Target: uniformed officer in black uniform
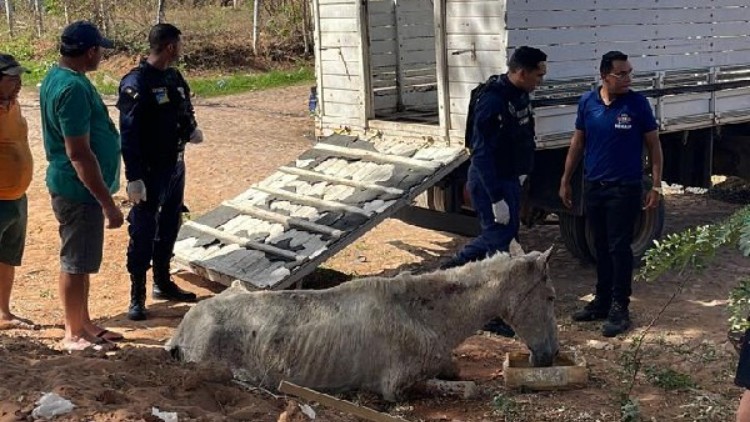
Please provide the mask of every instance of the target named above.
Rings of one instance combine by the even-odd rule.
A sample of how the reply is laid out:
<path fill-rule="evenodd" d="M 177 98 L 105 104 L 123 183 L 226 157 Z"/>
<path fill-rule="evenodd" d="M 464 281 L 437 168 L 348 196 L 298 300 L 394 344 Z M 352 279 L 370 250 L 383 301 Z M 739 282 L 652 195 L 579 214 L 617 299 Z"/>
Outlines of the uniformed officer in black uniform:
<path fill-rule="evenodd" d="M 179 288 L 170 277 L 170 262 L 179 227 L 183 203 L 185 181 L 184 148 L 187 142 L 198 143 L 202 141 L 202 133 L 197 127 L 190 98 L 190 89 L 179 71 L 170 66 L 179 59 L 181 51 L 180 30 L 171 24 L 156 24 L 149 33 L 150 55 L 127 74 L 120 83 L 117 107 L 120 111 L 120 125 L 123 157 L 126 171 L 128 197 L 134 205 L 128 217 L 130 240 L 127 253 L 127 266 L 131 280 L 131 299 L 127 316 L 132 320 L 145 320 L 146 274 L 149 267 L 153 263 L 153 298 L 177 301 L 195 301 L 196 295 Z"/>
<path fill-rule="evenodd" d="M 471 163 L 469 168 L 467 185 L 473 206 L 477 213 L 482 231 L 480 235 L 465 245 L 457 254 L 441 265 L 442 269 L 462 266 L 468 262 L 481 260 L 500 251 L 508 252 L 511 241 L 518 236 L 520 224 L 521 190 L 525 180 L 532 170 L 535 151 L 534 123 L 529 94 L 540 85 L 546 72 L 546 54 L 539 49 L 523 46 L 515 50 L 508 63 L 508 73 L 491 77 L 485 84 L 476 100 L 475 106 L 469 113 L 466 124 L 472 125 L 466 141 L 471 150 Z M 485 330 L 512 337 L 515 332 L 499 319 L 487 325 Z"/>

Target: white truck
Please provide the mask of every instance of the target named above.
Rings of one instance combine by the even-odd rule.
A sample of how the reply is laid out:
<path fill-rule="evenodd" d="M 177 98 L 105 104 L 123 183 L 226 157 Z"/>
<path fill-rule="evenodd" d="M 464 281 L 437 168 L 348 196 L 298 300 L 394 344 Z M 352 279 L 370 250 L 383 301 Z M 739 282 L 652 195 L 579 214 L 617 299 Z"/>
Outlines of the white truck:
<path fill-rule="evenodd" d="M 300 282 L 321 263 L 386 218 L 395 215 L 421 225 L 468 234 L 476 230 L 477 223 L 463 189 L 468 156 L 463 137 L 470 90 L 491 75 L 504 72 L 509 53 L 521 44 L 539 47 L 548 54 L 548 79 L 535 96 L 537 139 L 536 166 L 524 206 L 526 220 L 556 212 L 567 248 L 582 259 L 592 259 L 590 234 L 579 200 L 573 212 L 564 211 L 556 195 L 579 96 L 598 85 L 598 59 L 608 50 L 627 52 L 636 71 L 633 86 L 648 95 L 659 122 L 665 157 L 664 180 L 694 186 L 708 185 L 715 164 L 723 172 L 750 176 L 750 136 L 746 136 L 750 112 L 750 4 L 743 0 L 313 0 L 317 81 L 316 129 L 320 140 L 298 158 L 205 215 L 182 226 L 175 250 L 175 263 L 209 279 L 228 284 L 236 280 L 253 289 L 283 289 Z M 638 255 L 662 232 L 664 208 L 642 213 L 633 246 Z M 416 198 L 423 207 L 410 206 Z"/>
<path fill-rule="evenodd" d="M 513 49 L 524 44 L 540 48 L 548 54 L 548 77 L 534 98 L 537 136 L 536 170 L 532 176 L 525 208 L 527 222 L 550 212 L 558 213 L 562 237 L 570 250 L 580 258 L 591 259 L 591 238 L 579 200 L 571 213 L 564 211 L 556 195 L 573 126 L 578 96 L 598 85 L 598 63 L 602 54 L 613 49 L 627 53 L 635 70 L 633 89 L 643 92 L 650 100 L 659 123 L 665 158 L 664 181 L 693 186 L 707 186 L 715 164 L 724 172 L 750 176 L 749 153 L 742 150 L 750 110 L 750 3 L 741 0 L 313 0 L 318 101 L 317 128 L 319 136 L 343 132 L 368 137 L 427 140 L 452 145 L 462 145 L 470 89 L 490 76 L 506 71 L 506 61 Z M 411 208 L 400 216 L 418 224 L 469 234 L 477 230 L 464 189 L 465 165 L 434 186 L 418 201 L 424 208 Z M 661 232 L 665 215 L 663 208 L 642 213 L 633 247 L 636 254 L 642 253 Z M 731 158 L 715 162 L 714 155 Z"/>

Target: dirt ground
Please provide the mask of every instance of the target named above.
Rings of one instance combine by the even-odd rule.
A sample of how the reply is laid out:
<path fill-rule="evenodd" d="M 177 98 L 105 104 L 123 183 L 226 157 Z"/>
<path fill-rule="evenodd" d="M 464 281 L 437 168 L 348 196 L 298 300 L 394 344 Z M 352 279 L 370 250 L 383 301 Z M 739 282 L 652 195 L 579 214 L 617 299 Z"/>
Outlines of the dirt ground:
<path fill-rule="evenodd" d="M 25 261 L 18 271 L 12 302 L 15 313 L 43 325 L 40 331 L 8 331 L 0 333 L 0 421 L 25 420 L 43 392 L 56 392 L 76 404 L 74 412 L 58 420 L 93 421 L 149 420 L 152 407 L 178 413 L 180 420 L 211 420 L 276 421 L 287 405 L 287 399 L 234 384 L 226 369 L 174 362 L 161 348 L 190 306 L 147 300 L 152 317 L 145 322 L 131 322 L 124 317 L 130 288 L 124 262 L 127 237 L 126 228 L 107 232 L 104 262 L 101 272 L 92 278 L 91 313 L 98 323 L 127 336 L 120 350 L 106 355 L 93 353 L 72 355 L 58 351 L 58 343 L 63 335 L 61 305 L 57 289 L 58 235 L 43 178 L 46 166 L 40 134 L 39 111 L 35 92 L 24 92 L 22 100 L 30 128 L 30 140 L 35 160 L 35 177 L 29 192 L 30 217 Z M 502 362 L 505 352 L 525 349 L 520 342 L 485 334 L 474 335 L 454 352 L 464 379 L 477 381 L 481 394 L 472 399 L 418 396 L 397 405 L 389 405 L 370 395 L 350 395 L 345 398 L 414 421 L 620 421 L 620 404 L 633 367 L 632 342 L 680 284 L 674 277 L 653 284 L 635 283 L 632 308 L 635 330 L 615 339 L 602 338 L 597 323 L 572 324 L 568 314 L 584 302 L 595 281 L 594 268 L 580 263 L 564 249 L 556 226 L 544 226 L 522 231 L 522 245 L 528 250 L 556 247 L 550 269 L 558 294 L 557 312 L 563 350 L 577 350 L 588 362 L 591 380 L 585 389 L 540 393 L 507 390 L 503 385 Z M 737 357 L 726 339 L 727 293 L 747 272 L 750 262 L 733 250 L 720 251 L 716 265 L 692 279 L 654 327 L 643 346 L 642 370 L 632 392 L 640 408 L 631 412 L 653 421 L 690 420 L 729 421 L 741 390 L 731 385 Z M 197 116 L 207 140 L 201 145 L 187 147 L 186 159 L 188 167 L 187 204 L 196 216 L 245 190 L 309 147 L 312 124 L 306 110 L 308 87 L 300 86 L 196 102 Z M 388 220 L 323 265 L 346 276 L 393 274 L 406 269 L 435 268 L 439 258 L 453 252 L 467 239 Z M 699 196 L 668 196 L 668 232 L 718 220 L 737 207 Z M 207 298 L 223 288 L 181 272 L 176 277 L 181 286 Z M 358 419 L 312 403 L 320 421 L 354 421 Z M 119 196 L 125 208 L 124 189 Z"/>

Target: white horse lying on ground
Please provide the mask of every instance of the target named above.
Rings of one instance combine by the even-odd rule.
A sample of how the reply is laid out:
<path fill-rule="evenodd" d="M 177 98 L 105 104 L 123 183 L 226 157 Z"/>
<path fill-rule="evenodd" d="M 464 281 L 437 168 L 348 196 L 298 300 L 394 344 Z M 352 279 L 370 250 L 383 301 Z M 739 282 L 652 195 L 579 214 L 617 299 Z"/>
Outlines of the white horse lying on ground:
<path fill-rule="evenodd" d="M 532 365 L 551 366 L 558 349 L 557 328 L 554 311 L 555 292 L 547 275 L 551 249 L 543 253 L 533 252 L 515 257 L 503 253 L 461 267 L 419 275 L 403 273 L 391 278 L 375 277 L 356 279 L 326 290 L 263 291 L 249 292 L 237 282 L 227 290 L 194 306 L 186 315 L 167 346 L 174 356 L 189 361 L 216 360 L 226 362 L 239 378 L 274 390 L 282 380 L 323 391 L 367 390 L 381 394 L 386 400 L 394 401 L 409 387 L 434 377 L 457 375 L 452 359 L 452 350 L 494 317 L 501 316 L 530 349 Z"/>

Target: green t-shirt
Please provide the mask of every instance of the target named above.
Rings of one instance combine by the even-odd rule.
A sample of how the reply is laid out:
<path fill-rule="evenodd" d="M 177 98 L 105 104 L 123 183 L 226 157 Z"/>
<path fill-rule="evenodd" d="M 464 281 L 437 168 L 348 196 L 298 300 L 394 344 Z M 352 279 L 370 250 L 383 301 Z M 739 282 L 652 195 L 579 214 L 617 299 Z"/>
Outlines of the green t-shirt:
<path fill-rule="evenodd" d="M 46 176 L 46 181 L 49 191 L 72 201 L 85 202 L 97 202 L 93 196 L 78 177 L 65 150 L 64 137 L 81 136 L 89 134 L 91 148 L 98 161 L 104 182 L 112 194 L 119 190 L 120 156 L 120 136 L 98 92 L 85 75 L 59 66 L 54 66 L 44 78 L 40 90 L 40 101 L 44 144 L 47 159 L 49 163 Z"/>

